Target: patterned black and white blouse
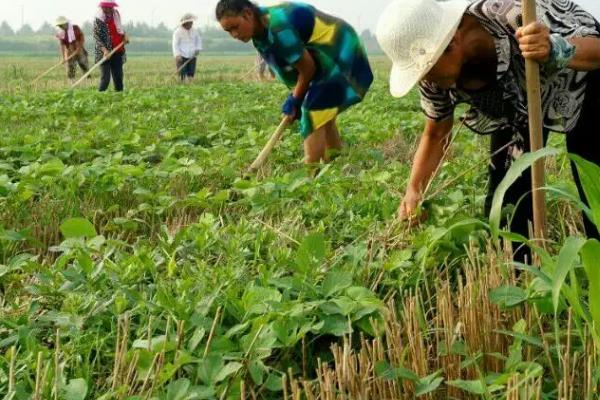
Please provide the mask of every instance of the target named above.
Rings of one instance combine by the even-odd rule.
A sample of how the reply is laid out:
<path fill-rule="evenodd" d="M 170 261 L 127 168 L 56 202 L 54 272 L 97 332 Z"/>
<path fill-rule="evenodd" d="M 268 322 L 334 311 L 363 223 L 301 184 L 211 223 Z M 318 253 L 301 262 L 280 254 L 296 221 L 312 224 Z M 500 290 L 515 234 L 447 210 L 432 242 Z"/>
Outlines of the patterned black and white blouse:
<path fill-rule="evenodd" d="M 102 49 L 103 47 L 111 51 L 112 49 L 112 41 L 110 35 L 108 24 L 99 18 L 95 18 L 93 26 L 93 35 L 95 42 L 95 63 L 97 63 L 103 58 L 103 54 Z M 124 64 L 126 61 L 126 55 L 124 52 L 122 60 Z"/>
<path fill-rule="evenodd" d="M 476 92 L 469 92 L 456 88 L 445 90 L 433 83 L 422 81 L 420 85 L 421 99 L 421 106 L 425 114 L 433 120 L 443 120 L 453 115 L 455 106 L 463 102 L 472 106 L 462 117 L 467 127 L 479 134 L 490 134 L 499 130 L 520 130 L 528 125 L 527 111 L 525 65 L 515 34 L 517 29 L 522 26 L 522 17 L 521 0 L 478 0 L 469 6 L 465 14 L 475 17 L 494 38 L 497 56 L 497 83 L 483 90 Z M 578 72 L 567 68 L 552 74 L 542 68 L 541 74 L 544 127 L 555 132 L 569 132 L 576 126 L 584 99 L 586 88 L 586 72 Z M 552 34 L 557 33 L 566 38 L 592 36 L 600 36 L 600 27 L 591 14 L 569 0 L 537 0 L 537 18 L 548 26 Z"/>

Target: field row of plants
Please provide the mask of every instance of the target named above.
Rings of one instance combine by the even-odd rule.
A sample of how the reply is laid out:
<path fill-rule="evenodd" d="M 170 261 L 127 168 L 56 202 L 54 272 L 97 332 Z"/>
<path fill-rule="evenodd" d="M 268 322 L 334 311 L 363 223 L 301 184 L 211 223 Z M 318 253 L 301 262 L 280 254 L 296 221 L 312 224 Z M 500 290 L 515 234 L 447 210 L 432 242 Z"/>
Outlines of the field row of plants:
<path fill-rule="evenodd" d="M 7 76 L 0 103 L 0 394 L 7 399 L 308 399 L 596 399 L 599 381 L 600 243 L 582 237 L 578 212 L 583 208 L 600 223 L 599 168 L 579 162 L 592 207 L 582 206 L 570 181 L 568 156 L 548 149 L 550 237 L 545 249 L 535 248 L 541 268 L 511 263 L 510 242 L 524 241 L 501 229 L 510 212 L 496 207 L 492 217 L 482 213 L 486 182 L 487 141 L 462 130 L 456 133 L 454 145 L 424 204 L 428 220 L 414 228 L 397 221 L 395 213 L 408 177 L 413 150 L 423 124 L 416 94 L 398 101 L 387 95 L 385 63 L 377 59 L 377 82 L 367 101 L 341 117 L 340 125 L 346 148 L 333 163 L 322 167 L 315 178 L 302 166 L 301 137 L 290 131 L 259 175 L 247 178 L 243 174 L 277 124 L 279 103 L 287 92 L 278 84 L 239 80 L 252 63 L 247 57 L 219 68 L 216 60 L 204 65 L 204 73 L 194 85 L 182 86 L 128 66 L 131 84 L 123 94 L 62 90 L 58 76 L 29 91 L 26 80 L 37 72 L 12 60 L 0 65 L 0 74 Z M 528 155 L 510 173 L 513 179 L 538 155 Z M 131 61 L 149 72 L 157 59 Z M 551 145 L 562 149 L 562 138 L 555 137 Z"/>

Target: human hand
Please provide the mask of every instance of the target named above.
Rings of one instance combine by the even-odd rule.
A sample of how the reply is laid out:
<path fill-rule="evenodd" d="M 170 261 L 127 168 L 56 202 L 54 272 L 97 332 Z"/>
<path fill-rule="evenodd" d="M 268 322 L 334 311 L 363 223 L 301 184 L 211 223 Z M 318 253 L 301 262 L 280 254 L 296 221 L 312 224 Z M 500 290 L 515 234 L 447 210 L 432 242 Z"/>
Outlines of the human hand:
<path fill-rule="evenodd" d="M 176 59 L 176 63 L 181 64 L 183 60 L 183 57 L 181 56 L 176 56 L 175 61 Z"/>
<path fill-rule="evenodd" d="M 196 50 L 194 53 L 195 56 L 198 56 L 200 52 L 200 50 Z"/>
<path fill-rule="evenodd" d="M 418 209 L 422 201 L 422 196 L 420 192 L 412 189 L 408 188 L 398 210 L 398 218 L 402 221 L 407 221 L 411 223 L 411 224 L 416 223 L 418 215 Z"/>
<path fill-rule="evenodd" d="M 300 118 L 301 114 L 301 110 L 300 110 L 303 100 L 295 97 L 291 93 L 286 99 L 282 107 L 282 113 L 290 118 L 292 121 Z"/>
<path fill-rule="evenodd" d="M 110 55 L 110 51 L 106 48 L 102 48 L 103 57 L 106 58 Z"/>
<path fill-rule="evenodd" d="M 125 33 L 123 37 L 123 41 L 125 44 L 129 44 L 130 42 L 129 36 L 126 34 Z"/>
<path fill-rule="evenodd" d="M 540 63 L 544 63 L 549 60 L 552 48 L 549 28 L 540 22 L 534 22 L 517 30 L 516 35 L 523 57 Z"/>

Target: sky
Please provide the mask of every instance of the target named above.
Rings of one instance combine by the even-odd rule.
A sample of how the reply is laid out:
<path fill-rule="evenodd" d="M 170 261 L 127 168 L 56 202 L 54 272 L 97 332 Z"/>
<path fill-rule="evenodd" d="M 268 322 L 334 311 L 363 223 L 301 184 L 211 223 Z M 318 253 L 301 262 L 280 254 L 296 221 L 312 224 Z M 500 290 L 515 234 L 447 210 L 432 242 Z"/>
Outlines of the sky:
<path fill-rule="evenodd" d="M 35 30 L 45 21 L 53 22 L 57 16 L 64 15 L 77 23 L 91 19 L 95 12 L 97 0 L 1 0 L 8 3 L 3 6 L 0 21 L 5 20 L 14 28 L 19 28 L 23 22 L 30 24 Z M 191 12 L 198 16 L 200 24 L 213 23 L 213 14 L 215 6 L 218 0 L 117 0 L 125 21 L 145 22 L 152 25 L 163 22 L 170 27 L 175 27 L 180 16 L 187 12 Z M 354 25 L 357 30 L 374 29 L 379 15 L 384 8 L 392 0 L 304 0 L 325 11 L 341 17 Z M 575 1 L 600 19 L 600 0 L 577 0 Z M 263 4 L 275 3 L 270 0 L 265 0 L 258 3 Z"/>

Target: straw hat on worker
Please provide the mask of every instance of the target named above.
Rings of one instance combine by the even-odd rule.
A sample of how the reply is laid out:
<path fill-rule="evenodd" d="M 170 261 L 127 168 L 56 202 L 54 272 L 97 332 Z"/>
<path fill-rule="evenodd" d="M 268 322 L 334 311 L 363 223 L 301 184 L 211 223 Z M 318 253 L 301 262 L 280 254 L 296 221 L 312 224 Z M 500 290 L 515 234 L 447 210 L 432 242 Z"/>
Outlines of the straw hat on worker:
<path fill-rule="evenodd" d="M 452 40 L 459 26 L 465 12 L 470 3 L 464 0 L 450 0 L 441 2 L 433 0 L 397 0 L 390 4 L 383 13 L 378 23 L 376 34 L 379 43 L 382 49 L 393 62 L 390 79 L 390 92 L 395 97 L 401 97 L 407 94 L 429 71 L 436 63 Z"/>
<path fill-rule="evenodd" d="M 180 25 L 183 25 L 190 22 L 195 22 L 197 19 L 198 18 L 194 15 L 190 13 L 187 13 L 183 15 L 180 20 Z"/>
<path fill-rule="evenodd" d="M 69 20 L 64 16 L 58 16 L 56 20 L 54 25 L 58 27 L 65 25 L 69 23 Z"/>

